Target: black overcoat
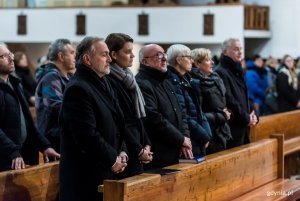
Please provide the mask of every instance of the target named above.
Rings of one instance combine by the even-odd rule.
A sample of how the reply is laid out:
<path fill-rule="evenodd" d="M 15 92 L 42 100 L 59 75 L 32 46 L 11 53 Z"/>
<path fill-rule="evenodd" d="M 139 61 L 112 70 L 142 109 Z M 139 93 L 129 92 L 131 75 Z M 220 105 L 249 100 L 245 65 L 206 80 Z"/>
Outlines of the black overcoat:
<path fill-rule="evenodd" d="M 94 71 L 87 67 L 82 65 L 78 65 L 76 73 L 70 80 L 66 87 L 60 116 L 60 120 L 63 130 L 61 138 L 60 184 L 60 201 L 97 201 L 102 200 L 102 195 L 97 192 L 98 185 L 102 184 L 104 179 L 114 179 L 118 176 L 112 172 L 111 168 L 116 161 L 117 157 L 122 150 L 124 127 L 124 121 L 122 113 L 118 106 L 117 100 L 114 95 L 105 77 L 100 78 Z"/>
<path fill-rule="evenodd" d="M 216 67 L 216 71 L 222 79 L 226 88 L 226 92 L 225 96 L 228 109 L 232 111 L 232 119 L 229 123 L 230 128 L 233 140 L 228 142 L 228 148 L 239 146 L 244 144 L 249 143 L 250 139 L 249 138 L 249 127 L 248 125 L 250 121 L 250 112 L 248 96 L 247 88 L 245 82 L 243 74 L 242 69 L 239 63 L 235 63 L 232 59 L 224 55 L 221 59 L 220 64 Z"/>

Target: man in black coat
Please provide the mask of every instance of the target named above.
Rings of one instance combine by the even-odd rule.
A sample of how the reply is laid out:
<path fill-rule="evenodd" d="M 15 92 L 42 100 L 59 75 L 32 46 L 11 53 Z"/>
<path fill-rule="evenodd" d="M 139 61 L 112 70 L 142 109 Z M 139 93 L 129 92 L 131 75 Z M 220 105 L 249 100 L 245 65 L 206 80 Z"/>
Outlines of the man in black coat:
<path fill-rule="evenodd" d="M 139 53 L 140 67 L 139 72 L 136 77 L 136 78 L 144 97 L 146 105 L 145 104 L 146 115 L 144 122 L 145 127 L 152 144 L 153 151 L 154 153 L 152 162 L 148 164 L 145 168 L 159 168 L 178 163 L 178 159 L 181 154 L 188 158 L 192 157 L 192 148 L 188 126 L 185 113 L 182 110 L 179 104 L 172 83 L 167 78 L 168 73 L 167 70 L 166 54 L 164 52 L 163 48 L 155 44 L 151 44 L 142 48 Z"/>
<path fill-rule="evenodd" d="M 233 139 L 228 142 L 228 148 L 232 148 L 238 146 L 249 143 L 250 141 L 249 134 L 250 126 L 254 126 L 257 122 L 257 117 L 254 111 L 250 112 L 249 104 L 248 93 L 241 65 L 242 53 L 241 44 L 239 40 L 231 38 L 224 41 L 222 45 L 222 53 L 220 62 L 216 69 L 216 71 L 222 79 L 224 83 L 226 90 L 226 100 L 228 109 L 232 112 L 232 119 L 229 123 L 230 128 Z"/>
<path fill-rule="evenodd" d="M 109 67 L 111 60 L 108 47 L 100 38 L 94 37 L 85 37 L 77 47 L 76 58 L 76 65 L 77 71 L 67 84 L 64 94 L 63 102 L 60 117 L 63 130 L 61 138 L 60 184 L 60 201 L 98 201 L 103 199 L 101 194 L 97 191 L 99 185 L 103 184 L 103 180 L 108 179 L 116 179 L 118 173 L 123 172 L 127 164 L 127 154 L 123 151 L 124 119 L 116 98 L 105 76 L 110 72 Z"/>
<path fill-rule="evenodd" d="M 25 164 L 32 165 L 38 164 L 38 150 L 43 151 L 45 157 L 51 156 L 59 158 L 60 155 L 51 148 L 49 141 L 40 134 L 35 128 L 33 120 L 29 111 L 27 102 L 22 90 L 21 81 L 17 78 L 9 74 L 15 71 L 13 60 L 14 60 L 14 55 L 4 45 L 0 45 L 0 171 L 14 169 L 20 169 L 25 168 Z"/>

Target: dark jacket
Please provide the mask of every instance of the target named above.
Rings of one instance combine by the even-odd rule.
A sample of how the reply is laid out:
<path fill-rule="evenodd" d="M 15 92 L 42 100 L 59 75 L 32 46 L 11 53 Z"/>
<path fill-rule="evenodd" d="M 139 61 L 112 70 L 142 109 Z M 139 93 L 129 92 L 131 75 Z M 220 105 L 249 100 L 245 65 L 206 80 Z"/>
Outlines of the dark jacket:
<path fill-rule="evenodd" d="M 61 137 L 60 185 L 60 200 L 65 201 L 83 201 L 87 200 L 91 201 L 102 200 L 101 194 L 97 192 L 98 185 L 102 184 L 104 179 L 115 179 L 117 175 L 110 170 L 116 161 L 118 155 L 123 149 L 124 130 L 125 126 L 122 112 L 118 106 L 117 100 L 105 76 L 101 78 L 92 70 L 84 65 L 77 65 L 77 71 L 68 83 L 65 90 L 60 119 L 63 130 Z"/>
<path fill-rule="evenodd" d="M 9 85 L 3 81 L 0 81 L 0 170 L 6 170 L 11 169 L 12 159 L 17 157 L 22 156 L 26 164 L 33 165 L 38 164 L 38 150 L 42 151 L 49 147 L 50 147 L 50 143 L 42 136 L 38 133 L 35 127 L 30 113 L 28 109 L 28 105 L 24 96 L 21 85 L 19 79 L 9 75 L 9 81 L 14 89 L 12 89 Z M 24 143 L 22 143 L 21 136 L 21 123 L 20 109 L 22 109 L 24 115 L 27 132 L 27 135 Z"/>
<path fill-rule="evenodd" d="M 199 83 L 197 83 L 187 74 L 180 76 L 173 67 L 169 67 L 169 79 L 175 88 L 175 91 L 179 102 L 182 108 L 186 111 L 187 115 L 187 121 L 189 126 L 193 149 L 193 154 L 198 156 L 202 155 L 206 155 L 205 149 L 205 145 L 211 138 L 211 131 L 208 123 L 205 116 L 203 115 L 201 107 L 199 89 Z"/>
<path fill-rule="evenodd" d="M 119 103 L 124 115 L 126 128 L 125 131 L 125 136 L 124 141 L 125 139 L 127 149 L 129 153 L 129 157 L 130 159 L 124 173 L 126 177 L 128 176 L 132 176 L 139 173 L 143 170 L 142 165 L 138 159 L 138 155 L 143 148 L 147 145 L 151 145 L 150 141 L 146 132 L 145 131 L 144 126 L 142 120 L 136 117 L 136 113 L 132 95 L 129 89 L 127 89 L 124 83 L 120 81 L 117 77 L 112 74 L 108 74 L 107 78 L 110 82 L 110 83 L 118 98 Z"/>
<path fill-rule="evenodd" d="M 249 127 L 248 125 L 250 121 L 250 113 L 248 96 L 247 87 L 244 78 L 242 69 L 240 63 L 236 63 L 230 58 L 226 56 L 223 56 L 220 61 L 220 64 L 217 66 L 216 71 L 222 79 L 224 83 L 226 90 L 226 96 L 225 94 L 226 99 L 227 107 L 232 113 L 232 119 L 229 123 L 233 140 L 229 142 L 229 148 L 239 146 L 250 142 L 249 135 Z"/>
<path fill-rule="evenodd" d="M 152 143 L 153 152 L 155 153 L 153 156 L 153 161 L 149 164 L 149 168 L 155 168 L 162 167 L 178 163 L 178 160 L 181 148 L 184 141 L 184 136 L 189 137 L 189 131 L 185 114 L 182 110 L 178 102 L 174 87 L 167 78 L 167 73 L 163 73 L 150 67 L 141 64 L 140 67 L 139 72 L 136 77 L 138 83 L 143 94 L 146 104 L 145 108 L 146 112 L 146 117 L 144 120 L 144 124 L 149 137 Z"/>
<path fill-rule="evenodd" d="M 202 109 L 209 122 L 211 130 L 212 130 L 213 138 L 208 148 L 212 148 L 211 153 L 212 152 L 218 151 L 226 149 L 227 141 L 232 138 L 229 126 L 227 121 L 226 116 L 223 110 L 226 106 L 226 99 L 225 95 L 226 91 L 224 84 L 222 80 L 217 73 L 213 72 L 208 77 L 204 77 L 200 70 L 194 67 L 193 67 L 190 75 L 195 79 L 200 79 L 200 88 L 202 99 Z M 212 146 L 216 146 L 213 149 Z"/>
<path fill-rule="evenodd" d="M 16 65 L 15 68 L 16 75 L 21 79 L 21 81 L 23 88 L 25 97 L 27 102 L 30 103 L 29 100 L 31 96 L 34 96 L 36 85 L 36 83 L 28 67 L 21 67 Z"/>
<path fill-rule="evenodd" d="M 278 96 L 278 100 L 279 112 L 285 112 L 295 110 L 297 109 L 296 104 L 297 106 L 297 103 L 300 99 L 300 83 L 298 79 L 298 84 L 297 89 L 294 89 L 291 82 L 292 79 L 290 73 L 287 66 L 282 66 L 278 71 L 277 79 L 276 80 L 276 84 Z"/>

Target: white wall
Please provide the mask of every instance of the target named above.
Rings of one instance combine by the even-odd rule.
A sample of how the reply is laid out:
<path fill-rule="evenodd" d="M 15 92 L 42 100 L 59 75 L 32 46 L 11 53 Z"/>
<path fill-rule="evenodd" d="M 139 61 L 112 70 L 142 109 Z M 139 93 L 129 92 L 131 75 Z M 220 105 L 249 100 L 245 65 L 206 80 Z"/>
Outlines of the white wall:
<path fill-rule="evenodd" d="M 149 7 L 145 8 L 141 7 L 111 8 L 80 8 L 58 9 L 2 9 L 0 21 L 1 26 L 0 39 L 6 42 L 47 43 L 59 38 L 67 38 L 74 42 L 78 42 L 84 37 L 75 35 L 76 15 L 82 12 L 86 15 L 86 26 L 87 35 L 96 35 L 101 37 L 105 37 L 112 32 L 123 32 L 132 36 L 136 42 L 141 43 L 204 43 L 208 44 L 213 43 L 221 43 L 225 38 L 232 37 L 243 38 L 243 5 L 237 5 L 233 6 L 204 6 L 182 7 Z M 212 36 L 203 36 L 203 14 L 208 13 L 215 14 L 215 34 Z M 143 12 L 149 14 L 149 36 L 139 36 L 137 33 L 138 30 L 137 25 L 138 14 Z M 27 14 L 27 36 L 17 35 L 17 17 L 20 13 Z"/>
<path fill-rule="evenodd" d="M 67 38 L 76 43 L 82 40 L 83 36 L 77 36 L 75 33 L 76 24 L 75 20 L 77 14 L 82 13 L 86 14 L 86 29 L 87 35 L 99 36 L 105 38 L 110 32 L 123 32 L 129 34 L 134 40 L 136 44 L 136 56 L 134 68 L 138 67 L 138 51 L 143 44 L 150 43 L 158 43 L 165 44 L 182 43 L 188 45 L 194 44 L 194 47 L 206 47 L 211 48 L 214 54 L 219 54 L 220 44 L 226 39 L 230 37 L 238 38 L 243 42 L 243 19 L 244 13 L 242 4 L 232 6 L 196 6 L 174 7 L 149 7 L 145 8 L 141 7 L 111 8 L 82 8 L 48 9 L 5 9 L 1 10 L 0 25 L 1 23 L 0 40 L 9 43 L 19 43 L 24 46 L 33 64 L 36 65 L 36 60 L 47 52 L 48 44 L 58 38 Z M 149 36 L 139 36 L 137 33 L 138 15 L 143 12 L 149 14 Z M 213 36 L 203 36 L 203 14 L 207 13 L 214 14 L 215 23 Z M 17 35 L 17 17 L 20 13 L 27 14 L 27 35 Z"/>
<path fill-rule="evenodd" d="M 78 42 L 84 37 L 75 35 L 75 16 L 82 11 L 87 17 L 87 35 L 96 35 L 101 37 L 105 37 L 112 32 L 123 32 L 132 36 L 136 42 L 141 44 L 148 43 L 161 43 L 165 44 L 176 43 L 192 44 L 196 45 L 211 46 L 216 53 L 220 44 L 223 40 L 229 37 L 237 37 L 243 41 L 245 36 L 243 24 L 244 16 L 243 5 L 231 5 L 223 6 L 194 6 L 172 7 L 135 7 L 91 8 L 75 8 L 53 9 L 0 9 L 1 15 L 0 22 L 1 26 L 0 37 L 0 41 L 26 43 L 48 43 L 58 38 L 64 37 L 69 39 L 74 42 Z M 299 25 L 300 14 L 299 10 L 300 4 L 300 0 L 241 0 L 242 3 L 262 5 L 270 5 L 270 23 L 271 35 L 270 39 L 256 39 L 255 35 L 247 44 L 249 50 L 259 53 L 264 57 L 271 55 L 280 58 L 285 54 L 290 54 L 294 57 L 300 56 L 300 29 Z M 141 36 L 137 35 L 137 15 L 143 12 L 149 14 L 149 18 L 150 32 L 148 36 Z M 215 15 L 215 36 L 203 36 L 203 14 L 208 12 Z M 28 33 L 25 37 L 16 35 L 17 27 L 17 15 L 22 12 L 27 15 L 28 21 Z M 262 38 L 258 34 L 256 38 Z"/>
<path fill-rule="evenodd" d="M 295 57 L 300 56 L 300 29 L 299 24 L 300 14 L 299 10 L 300 4 L 300 0 L 283 0 L 285 1 L 277 0 L 272 0 L 271 2 L 270 25 L 272 33 L 272 38 L 266 44 L 262 49 L 261 55 L 265 57 L 271 55 L 278 58 L 282 58 L 285 54 L 289 54 Z"/>

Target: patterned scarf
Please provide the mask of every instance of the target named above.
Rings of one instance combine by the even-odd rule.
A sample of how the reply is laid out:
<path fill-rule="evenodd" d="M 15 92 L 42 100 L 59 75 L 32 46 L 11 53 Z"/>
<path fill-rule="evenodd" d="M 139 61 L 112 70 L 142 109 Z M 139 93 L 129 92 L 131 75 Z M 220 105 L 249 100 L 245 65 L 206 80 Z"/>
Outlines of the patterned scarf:
<path fill-rule="evenodd" d="M 118 66 L 118 65 L 114 63 L 115 64 L 111 64 L 111 66 L 110 70 L 112 75 L 117 76 L 115 77 L 121 81 L 121 82 L 125 84 L 126 88 L 130 90 L 131 94 L 132 98 L 133 97 L 136 114 L 138 118 L 141 118 L 146 116 L 145 110 L 144 105 L 145 107 L 145 102 L 139 87 L 137 83 L 133 74 L 129 68 L 122 68 Z"/>

